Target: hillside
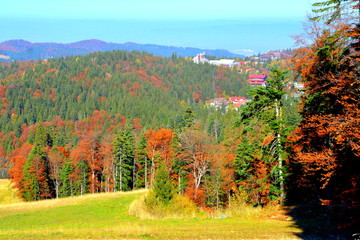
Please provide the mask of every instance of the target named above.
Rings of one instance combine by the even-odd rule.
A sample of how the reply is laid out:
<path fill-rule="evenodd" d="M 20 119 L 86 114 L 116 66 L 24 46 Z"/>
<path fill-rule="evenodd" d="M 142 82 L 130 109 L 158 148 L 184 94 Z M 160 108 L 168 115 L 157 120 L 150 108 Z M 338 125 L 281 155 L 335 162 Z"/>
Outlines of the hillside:
<path fill-rule="evenodd" d="M 176 120 L 176 116 L 183 113 L 187 105 L 200 108 L 205 101 L 225 94 L 229 95 L 234 94 L 242 96 L 246 94 L 248 87 L 245 76 L 236 72 L 209 65 L 197 65 L 183 58 L 172 58 L 156 57 L 146 53 L 115 51 L 114 52 L 94 53 L 80 57 L 57 58 L 42 62 L 33 62 L 6 64 L 0 65 L 1 92 L 0 115 L 0 131 L 6 132 L 21 128 L 24 123 L 30 125 L 37 122 L 54 120 L 57 116 L 64 120 L 83 120 L 90 116 L 94 110 L 103 110 L 112 116 L 119 114 L 129 119 L 139 118 L 144 127 L 171 126 Z"/>
<path fill-rule="evenodd" d="M 61 162 L 60 168 L 64 170 L 66 159 L 71 159 L 71 171 L 76 171 L 80 162 L 88 158 L 85 155 L 90 151 L 82 149 L 84 141 L 95 141 L 93 146 L 100 163 L 103 173 L 98 172 L 96 186 L 100 187 L 99 191 L 106 191 L 103 176 L 110 174 L 106 161 L 111 160 L 115 136 L 122 130 L 131 128 L 130 141 L 133 149 L 139 143 L 139 139 L 145 134 L 155 137 L 150 131 L 164 128 L 181 130 L 191 122 L 213 136 L 216 143 L 225 137 L 225 127 L 232 126 L 223 124 L 225 118 L 230 119 L 238 112 L 234 110 L 225 114 L 225 109 L 218 110 L 206 107 L 207 100 L 222 96 L 227 97 L 232 95 L 245 96 L 249 86 L 246 82 L 246 75 L 232 70 L 206 64 L 198 65 L 187 59 L 174 56 L 170 58 L 158 57 L 145 53 L 120 51 L 92 53 L 84 56 L 56 58 L 45 61 L 35 61 L 4 63 L 0 64 L 0 161 L 3 166 L 0 170 L 0 177 L 8 177 L 8 170 L 12 170 L 12 176 L 19 180 L 23 177 L 24 162 L 36 141 L 36 129 L 42 126 L 46 127 L 46 144 L 50 147 L 46 151 L 51 155 L 59 150 L 60 156 L 52 156 Z M 144 172 L 140 172 L 142 167 L 139 162 L 137 180 L 133 179 L 125 185 L 130 189 L 134 188 L 133 184 L 144 185 Z M 65 192 L 64 197 L 80 193 L 79 184 L 71 185 L 76 188 L 76 192 Z M 88 172 L 88 162 L 81 169 Z M 54 190 L 53 180 L 49 180 L 50 188 Z M 49 195 L 41 197 L 55 197 L 53 190 Z M 190 113 L 190 121 L 185 115 L 188 109 Z M 145 142 L 141 149 L 147 148 Z M 49 153 L 53 146 L 55 152 Z M 116 163 L 107 162 L 112 166 Z M 112 180 L 105 180 L 110 184 Z M 133 169 L 132 163 L 129 168 Z M 81 186 L 88 184 L 84 182 Z"/>
<path fill-rule="evenodd" d="M 143 189 L 137 191 L 124 193 L 120 192 L 114 193 L 97 194 L 27 203 L 7 204 L 0 204 L 0 239 L 179 239 L 179 235 L 183 239 L 251 239 L 259 238 L 274 239 L 300 239 L 294 235 L 301 231 L 293 226 L 293 222 L 277 220 L 236 218 L 208 218 L 203 215 L 198 218 L 192 219 L 142 220 L 128 214 L 129 205 L 136 199 L 145 193 Z M 16 224 L 13 223 L 16 217 Z"/>
<path fill-rule="evenodd" d="M 83 55 L 93 52 L 102 51 L 100 52 L 117 50 L 134 51 L 144 51 L 159 56 L 169 57 L 175 54 L 178 56 L 185 56 L 192 57 L 201 52 L 205 52 L 209 55 L 219 57 L 227 57 L 231 58 L 240 57 L 245 57 L 242 55 L 238 55 L 225 50 L 215 50 L 194 48 L 186 47 L 187 48 L 180 47 L 164 46 L 152 44 L 139 44 L 130 42 L 124 43 L 111 43 L 94 39 L 92 40 L 86 40 L 67 44 L 57 43 L 33 43 L 23 40 L 13 40 L 5 41 L 0 43 L 0 61 L 22 60 L 24 61 L 32 59 L 34 60 L 68 56 Z"/>

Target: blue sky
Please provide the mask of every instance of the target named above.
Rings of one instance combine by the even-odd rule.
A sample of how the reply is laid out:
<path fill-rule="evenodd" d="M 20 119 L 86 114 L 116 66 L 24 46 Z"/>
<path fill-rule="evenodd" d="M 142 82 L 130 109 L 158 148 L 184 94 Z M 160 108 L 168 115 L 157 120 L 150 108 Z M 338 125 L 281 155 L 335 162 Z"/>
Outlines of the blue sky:
<path fill-rule="evenodd" d="M 301 22 L 306 21 L 306 16 L 311 10 L 311 5 L 315 0 L 258 0 L 254 1 L 232 0 L 223 1 L 205 0 L 139 0 L 135 1 L 111 0 L 14 0 L 1 2 L 0 26 L 1 32 L 0 41 L 12 39 L 23 39 L 34 42 L 60 42 L 65 43 L 88 39 L 98 39 L 110 42 L 131 42 L 190 47 L 226 49 L 234 52 L 251 54 L 273 49 L 280 49 L 292 47 L 293 41 L 290 35 L 299 34 L 303 28 Z"/>

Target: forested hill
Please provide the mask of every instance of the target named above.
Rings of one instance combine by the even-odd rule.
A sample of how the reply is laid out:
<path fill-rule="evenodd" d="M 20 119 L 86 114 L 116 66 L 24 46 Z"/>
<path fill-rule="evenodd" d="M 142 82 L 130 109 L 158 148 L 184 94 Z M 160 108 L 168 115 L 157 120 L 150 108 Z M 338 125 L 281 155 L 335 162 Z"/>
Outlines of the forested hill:
<path fill-rule="evenodd" d="M 152 44 L 140 44 L 128 42 L 129 43 L 110 43 L 98 40 L 86 40 L 67 44 L 53 43 L 33 43 L 22 40 L 11 40 L 0 43 L 0 60 L 10 61 L 11 60 L 33 60 L 44 59 L 54 57 L 61 57 L 87 54 L 91 52 L 119 50 L 134 51 L 144 51 L 159 56 L 170 57 L 174 53 L 179 56 L 194 56 L 201 52 L 205 52 L 209 55 L 219 57 L 227 57 L 231 58 L 240 57 L 245 57 L 242 55 L 238 55 L 225 50 L 214 50 L 194 48 L 186 47 L 187 48 L 180 47 L 164 46 Z"/>
<path fill-rule="evenodd" d="M 171 126 L 175 122 L 175 118 L 183 113 L 187 107 L 225 94 L 242 96 L 246 95 L 246 76 L 241 76 L 238 72 L 209 65 L 198 65 L 189 60 L 175 57 L 171 58 L 156 57 L 146 53 L 139 53 L 120 51 L 112 51 L 114 52 L 94 53 L 84 56 L 60 58 L 43 61 L 3 63 L 0 67 L 0 96 L 1 100 L 0 105 L 0 131 L 6 132 L 13 131 L 20 134 L 19 130 L 24 123 L 30 126 L 34 123 L 53 120 L 58 116 L 63 120 L 79 121 L 91 116 L 94 110 L 104 110 L 111 116 L 120 115 L 130 119 L 138 118 L 145 127 Z"/>

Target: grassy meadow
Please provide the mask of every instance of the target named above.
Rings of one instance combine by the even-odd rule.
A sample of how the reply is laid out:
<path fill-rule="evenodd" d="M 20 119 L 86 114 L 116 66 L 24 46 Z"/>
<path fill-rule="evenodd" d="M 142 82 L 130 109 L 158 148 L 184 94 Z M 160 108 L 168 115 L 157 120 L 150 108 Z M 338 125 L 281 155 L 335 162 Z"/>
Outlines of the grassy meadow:
<path fill-rule="evenodd" d="M 212 218 L 209 214 L 201 213 L 195 218 L 179 219 L 142 219 L 129 215 L 129 208 L 130 204 L 145 194 L 145 190 L 122 193 L 107 193 L 65 198 L 64 199 L 46 200 L 35 202 L 22 202 L 14 196 L 7 180 L 0 180 L 0 239 L 279 239 L 301 239 L 295 235 L 301 233 L 300 229 L 296 227 L 294 222 L 279 212 L 263 211 L 252 215 L 249 211 L 240 217 L 216 218 L 216 213 Z"/>

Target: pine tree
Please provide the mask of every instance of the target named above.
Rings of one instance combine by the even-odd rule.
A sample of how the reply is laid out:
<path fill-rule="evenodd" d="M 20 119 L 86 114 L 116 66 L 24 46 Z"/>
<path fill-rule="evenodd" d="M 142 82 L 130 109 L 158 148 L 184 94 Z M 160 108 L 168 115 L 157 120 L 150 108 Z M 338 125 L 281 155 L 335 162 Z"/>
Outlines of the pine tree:
<path fill-rule="evenodd" d="M 146 149 L 147 144 L 147 140 L 144 134 L 142 134 L 139 141 L 138 145 L 136 149 L 136 162 L 135 167 L 136 165 L 137 170 L 135 173 L 135 180 L 134 184 L 135 188 L 144 188 L 142 187 L 148 188 L 149 186 L 149 175 L 150 171 L 151 163 L 148 157 Z"/>
<path fill-rule="evenodd" d="M 67 160 L 61 169 L 59 173 L 60 178 L 59 181 L 59 197 L 63 197 L 72 196 L 72 185 L 70 179 L 71 174 L 73 171 L 70 160 Z"/>
<path fill-rule="evenodd" d="M 165 164 L 160 163 L 158 167 L 156 175 L 154 184 L 153 185 L 154 197 L 160 201 L 162 203 L 166 205 L 170 203 L 171 199 L 172 200 L 175 193 L 174 186 L 170 178 L 169 173 Z"/>
<path fill-rule="evenodd" d="M 115 178 L 116 184 L 115 189 L 121 191 L 126 191 L 132 189 L 133 183 L 132 185 L 133 177 L 133 168 L 135 155 L 134 150 L 134 139 L 133 134 L 130 127 L 121 130 L 116 137 L 113 144 L 113 148 L 116 167 L 115 174 Z"/>
<path fill-rule="evenodd" d="M 283 90 L 288 76 L 288 71 L 283 70 L 279 67 L 273 67 L 269 78 L 266 83 L 266 86 L 262 86 L 251 89 L 250 94 L 253 100 L 241 109 L 240 119 L 236 124 L 242 126 L 244 138 L 242 144 L 247 145 L 250 138 L 254 139 L 249 148 L 239 147 L 235 163 L 238 168 L 236 169 L 238 180 L 243 184 L 250 181 L 255 175 L 249 173 L 249 169 L 254 169 L 256 165 L 262 168 L 266 167 L 268 169 L 261 172 L 269 175 L 265 178 L 260 176 L 265 186 L 269 185 L 270 190 L 268 198 L 271 199 L 278 197 L 283 200 L 285 199 L 285 189 L 284 184 L 285 180 L 284 167 L 283 165 L 285 152 L 284 145 L 287 130 L 282 112 L 283 96 L 286 92 Z M 269 183 L 265 179 L 272 179 Z"/>
<path fill-rule="evenodd" d="M 244 135 L 240 145 L 239 145 L 236 153 L 236 157 L 234 163 L 235 166 L 236 180 L 240 185 L 242 183 L 241 182 L 245 181 L 250 178 L 251 163 L 254 157 L 255 152 L 256 148 L 254 143 L 250 143 L 246 135 Z"/>
<path fill-rule="evenodd" d="M 48 159 L 45 151 L 39 146 L 35 146 L 30 153 L 28 157 L 24 166 L 24 176 L 23 183 L 22 196 L 25 200 L 30 201 L 48 198 L 52 198 L 54 194 L 54 188 L 50 181 L 49 174 Z"/>
<path fill-rule="evenodd" d="M 184 116 L 185 126 L 187 128 L 192 127 L 194 124 L 194 116 L 193 111 L 191 107 L 188 107 L 185 112 Z"/>
<path fill-rule="evenodd" d="M 28 158 L 25 163 L 23 171 L 24 176 L 22 181 L 21 182 L 22 189 L 20 189 L 21 197 L 26 201 L 33 201 L 38 200 L 40 199 L 39 190 L 39 183 L 36 177 L 36 172 L 33 166 L 32 158 Z"/>
<path fill-rule="evenodd" d="M 76 166 L 72 167 L 74 168 L 70 176 L 71 182 L 71 191 L 72 195 L 83 195 L 87 193 L 89 193 L 89 175 L 90 169 L 86 160 L 82 159 L 77 162 Z"/>

